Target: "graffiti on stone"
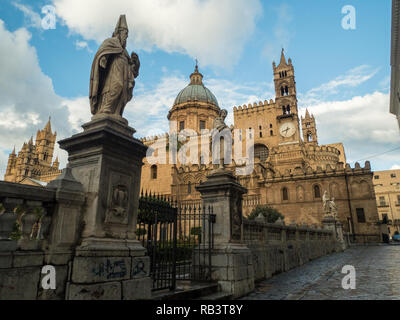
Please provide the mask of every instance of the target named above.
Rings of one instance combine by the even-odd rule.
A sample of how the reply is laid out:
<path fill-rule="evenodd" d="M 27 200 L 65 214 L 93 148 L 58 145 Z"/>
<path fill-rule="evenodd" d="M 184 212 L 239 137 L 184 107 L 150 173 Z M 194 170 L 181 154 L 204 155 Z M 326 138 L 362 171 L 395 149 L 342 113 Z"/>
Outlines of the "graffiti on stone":
<path fill-rule="evenodd" d="M 102 277 L 106 276 L 107 279 L 112 279 L 125 277 L 127 271 L 126 268 L 125 262 L 124 260 L 120 260 L 113 262 L 111 262 L 108 258 L 106 263 L 100 263 L 97 268 L 93 268 L 92 270 L 94 275 L 96 275 L 100 277 Z"/>

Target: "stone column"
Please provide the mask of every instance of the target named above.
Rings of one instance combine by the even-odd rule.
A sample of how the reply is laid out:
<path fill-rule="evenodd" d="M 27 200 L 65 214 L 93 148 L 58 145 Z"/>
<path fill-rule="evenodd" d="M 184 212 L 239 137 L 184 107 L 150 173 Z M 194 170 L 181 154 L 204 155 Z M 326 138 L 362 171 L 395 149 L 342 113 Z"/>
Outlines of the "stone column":
<path fill-rule="evenodd" d="M 136 238 L 136 229 L 142 161 L 145 156 L 147 148 L 143 143 L 133 137 L 134 129 L 129 127 L 126 119 L 103 115 L 82 126 L 84 131 L 69 138 L 59 142 L 61 148 L 67 151 L 69 155 L 69 166 L 75 179 L 82 184 L 86 200 L 82 215 L 82 228 L 81 243 L 76 249 L 76 255 L 73 261 L 72 273 L 67 291 L 67 299 L 145 299 L 150 297 L 151 283 L 149 276 L 149 259 L 144 248 Z"/>
<path fill-rule="evenodd" d="M 233 298 L 242 296 L 254 290 L 254 271 L 252 263 L 252 255 L 250 250 L 242 239 L 242 195 L 248 191 L 237 183 L 236 179 L 230 172 L 218 169 L 208 176 L 206 181 L 198 186 L 197 189 L 201 194 L 202 201 L 204 207 L 212 206 L 214 214 L 216 214 L 216 221 L 214 225 L 214 245 L 211 258 L 212 279 L 218 281 L 221 287 L 222 291 L 232 294 Z"/>

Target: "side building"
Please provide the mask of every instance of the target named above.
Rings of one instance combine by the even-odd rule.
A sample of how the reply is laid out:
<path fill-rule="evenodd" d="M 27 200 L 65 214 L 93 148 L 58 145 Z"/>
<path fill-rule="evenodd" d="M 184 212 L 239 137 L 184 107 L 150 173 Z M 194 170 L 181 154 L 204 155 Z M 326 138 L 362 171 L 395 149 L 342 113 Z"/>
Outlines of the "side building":
<path fill-rule="evenodd" d="M 375 171 L 374 174 L 373 180 L 379 216 L 381 221 L 387 218 L 390 235 L 393 235 L 396 231 L 400 233 L 400 170 L 387 170 L 383 171 Z"/>
<path fill-rule="evenodd" d="M 24 143 L 21 150 L 16 155 L 15 146 L 9 157 L 6 172 L 4 177 L 4 181 L 39 186 L 44 186 L 49 182 L 57 178 L 60 173 L 58 157 L 53 161 L 54 146 L 56 141 L 56 137 L 57 133 L 52 131 L 50 119 L 49 119 L 44 129 L 37 131 L 35 144 L 32 137 L 29 141 Z"/>

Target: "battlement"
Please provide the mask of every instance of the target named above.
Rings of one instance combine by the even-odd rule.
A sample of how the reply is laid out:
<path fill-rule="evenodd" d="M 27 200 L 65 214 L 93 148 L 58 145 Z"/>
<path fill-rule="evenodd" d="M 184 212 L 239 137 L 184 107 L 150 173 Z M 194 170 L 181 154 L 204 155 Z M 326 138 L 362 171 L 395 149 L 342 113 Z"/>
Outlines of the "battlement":
<path fill-rule="evenodd" d="M 163 138 L 168 138 L 169 136 L 169 134 L 168 133 L 165 133 L 157 135 L 153 136 L 145 137 L 138 139 L 143 143 L 151 143 Z"/>
<path fill-rule="evenodd" d="M 309 153 L 332 153 L 338 156 L 340 155 L 340 151 L 337 148 L 329 146 L 323 146 L 307 145 L 306 148 Z"/>
<path fill-rule="evenodd" d="M 324 170 L 319 165 L 315 170 L 310 166 L 305 169 L 298 167 L 292 170 L 287 169 L 283 172 L 276 170 L 275 172 L 269 171 L 267 174 L 266 179 L 275 181 L 284 180 L 296 180 L 300 178 L 304 178 L 307 179 L 315 177 L 319 178 L 337 175 L 349 175 L 366 174 L 371 173 L 371 169 L 370 162 L 366 160 L 364 167 L 361 167 L 357 161 L 352 169 L 349 163 L 343 168 L 343 163 L 339 162 L 333 167 L 327 163 L 325 170 Z"/>
<path fill-rule="evenodd" d="M 233 108 L 234 114 L 246 113 L 250 111 L 263 111 L 267 108 L 269 107 L 273 107 L 275 105 L 275 101 L 272 99 L 268 100 L 263 101 L 265 102 L 259 101 L 258 105 L 255 101 L 253 104 L 250 104 L 236 107 L 235 105 Z"/>

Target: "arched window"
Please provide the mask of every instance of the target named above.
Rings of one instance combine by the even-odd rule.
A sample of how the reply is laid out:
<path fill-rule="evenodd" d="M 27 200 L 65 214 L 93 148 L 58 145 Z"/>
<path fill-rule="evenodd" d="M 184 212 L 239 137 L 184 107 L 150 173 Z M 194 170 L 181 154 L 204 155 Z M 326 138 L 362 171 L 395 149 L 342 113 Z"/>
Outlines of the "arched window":
<path fill-rule="evenodd" d="M 285 94 L 285 92 L 284 87 L 281 87 L 281 96 L 284 96 Z"/>
<path fill-rule="evenodd" d="M 270 135 L 273 136 L 273 130 L 270 130 Z"/>
<path fill-rule="evenodd" d="M 152 165 L 151 168 L 151 179 L 157 179 L 157 167 L 156 165 Z"/>
<path fill-rule="evenodd" d="M 267 160 L 269 153 L 269 148 L 262 144 L 256 144 L 254 147 L 254 157 L 255 157 L 259 158 L 261 162 L 263 162 Z"/>
<path fill-rule="evenodd" d="M 290 106 L 289 104 L 286 108 L 287 115 L 288 114 L 290 114 L 291 113 Z"/>
<path fill-rule="evenodd" d="M 285 86 L 285 95 L 288 95 L 289 93 L 288 86 Z"/>
<path fill-rule="evenodd" d="M 191 186 L 191 182 L 188 182 L 187 189 L 187 193 L 190 194 L 191 194 L 192 190 Z"/>
<path fill-rule="evenodd" d="M 312 135 L 309 131 L 307 134 L 307 142 L 311 142 L 312 140 Z"/>
<path fill-rule="evenodd" d="M 321 194 L 319 185 L 314 185 L 314 198 L 321 198 Z"/>
<path fill-rule="evenodd" d="M 282 106 L 282 111 L 284 116 L 286 113 L 286 107 L 284 106 Z"/>
<path fill-rule="evenodd" d="M 285 201 L 289 200 L 288 191 L 288 190 L 285 186 L 282 190 L 282 200 Z"/>

